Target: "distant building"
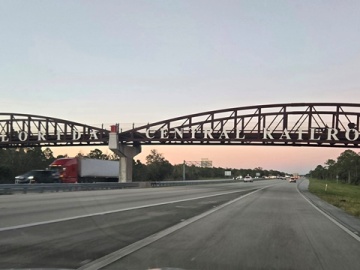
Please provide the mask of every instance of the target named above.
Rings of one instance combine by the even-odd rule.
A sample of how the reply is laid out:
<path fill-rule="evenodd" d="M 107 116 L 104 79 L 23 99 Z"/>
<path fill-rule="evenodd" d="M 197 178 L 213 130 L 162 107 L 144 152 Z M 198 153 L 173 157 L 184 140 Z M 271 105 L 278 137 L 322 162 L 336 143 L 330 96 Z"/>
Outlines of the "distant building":
<path fill-rule="evenodd" d="M 211 168 L 212 166 L 212 161 L 208 160 L 208 158 L 202 158 L 201 161 L 200 166 L 204 168 Z"/>

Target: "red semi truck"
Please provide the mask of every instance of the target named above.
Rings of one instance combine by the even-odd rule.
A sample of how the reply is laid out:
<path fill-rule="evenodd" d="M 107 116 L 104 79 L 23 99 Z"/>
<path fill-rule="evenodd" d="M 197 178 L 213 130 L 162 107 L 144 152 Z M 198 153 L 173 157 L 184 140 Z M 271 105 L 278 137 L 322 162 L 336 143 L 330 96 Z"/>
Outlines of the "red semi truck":
<path fill-rule="evenodd" d="M 63 158 L 57 159 L 49 166 L 52 170 L 56 169 L 59 173 L 61 182 L 64 183 L 82 183 L 105 182 L 118 182 L 119 170 L 119 161 L 114 161 L 94 159 L 76 157 L 74 158 Z"/>

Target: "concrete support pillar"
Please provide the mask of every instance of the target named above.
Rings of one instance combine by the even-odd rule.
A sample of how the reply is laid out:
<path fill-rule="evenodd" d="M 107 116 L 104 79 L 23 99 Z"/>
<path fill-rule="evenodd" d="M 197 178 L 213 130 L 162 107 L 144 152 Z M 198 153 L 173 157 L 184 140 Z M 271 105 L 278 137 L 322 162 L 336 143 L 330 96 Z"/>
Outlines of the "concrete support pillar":
<path fill-rule="evenodd" d="M 141 153 L 141 145 L 137 146 L 129 146 L 120 144 L 118 138 L 118 133 L 116 132 L 112 132 L 110 133 L 109 142 L 109 149 L 119 156 L 120 160 L 119 161 L 119 182 L 132 182 L 133 162 L 133 157 L 140 153 Z"/>

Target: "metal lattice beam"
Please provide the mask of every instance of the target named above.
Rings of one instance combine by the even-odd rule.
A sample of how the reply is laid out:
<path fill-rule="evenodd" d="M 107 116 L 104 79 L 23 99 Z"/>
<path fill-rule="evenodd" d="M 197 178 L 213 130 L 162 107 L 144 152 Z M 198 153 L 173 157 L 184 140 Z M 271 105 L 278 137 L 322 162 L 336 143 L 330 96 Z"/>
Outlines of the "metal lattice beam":
<path fill-rule="evenodd" d="M 35 115 L 8 113 L 0 113 L 0 148 L 19 147 L 50 146 L 67 146 L 90 145 L 108 145 L 109 131 L 104 129 L 90 126 L 70 121 L 49 117 Z"/>
<path fill-rule="evenodd" d="M 360 120 L 360 104 L 348 103 L 290 103 L 283 104 L 260 105 L 225 109 L 183 116 L 154 123 L 124 131 L 119 134 L 121 143 L 128 144 L 138 143 L 145 144 L 169 144 L 182 145 L 187 144 L 200 145 L 204 144 L 215 145 L 277 145 L 343 147 L 358 147 L 360 140 L 358 127 Z"/>

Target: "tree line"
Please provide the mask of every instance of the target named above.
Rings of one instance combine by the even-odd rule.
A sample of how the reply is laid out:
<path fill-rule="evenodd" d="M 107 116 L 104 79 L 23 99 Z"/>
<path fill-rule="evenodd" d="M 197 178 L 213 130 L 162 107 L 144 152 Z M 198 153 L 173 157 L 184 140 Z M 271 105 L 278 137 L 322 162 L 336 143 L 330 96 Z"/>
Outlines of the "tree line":
<path fill-rule="evenodd" d="M 215 179 L 225 178 L 225 171 L 231 171 L 231 177 L 244 176 L 249 175 L 253 177 L 258 175 L 262 177 L 284 175 L 286 173 L 275 170 L 265 170 L 260 167 L 252 169 L 241 169 L 214 167 L 199 167 L 194 165 L 190 166 L 182 164 L 173 165 L 160 153 L 154 148 L 146 158 L 145 164 L 139 160 L 133 161 L 133 181 L 153 181 L 176 180 L 182 180 L 185 165 L 185 179 L 190 180 Z M 54 157 L 52 150 L 48 147 L 43 150 L 39 147 L 32 147 L 30 148 L 18 148 L 0 149 L 0 183 L 14 183 L 15 176 L 20 175 L 28 171 L 36 169 L 46 169 L 56 158 L 69 157 L 65 154 Z M 89 154 L 85 155 L 81 153 L 76 154 L 79 157 L 107 160 L 119 160 L 119 157 L 114 154 L 106 154 L 98 149 L 93 149 Z"/>
<path fill-rule="evenodd" d="M 185 164 L 179 164 L 173 165 L 160 153 L 156 150 L 152 149 L 147 157 L 146 155 L 146 161 L 144 164 L 139 160 L 133 161 L 133 181 L 162 181 L 166 180 L 171 181 L 183 180 L 184 174 L 184 165 L 185 167 L 185 180 L 192 180 L 215 179 L 225 179 L 225 171 L 231 171 L 231 178 L 241 176 L 245 177 L 247 175 L 254 177 L 258 175 L 262 177 L 277 176 L 285 176 L 286 173 L 275 170 L 265 170 L 260 167 L 253 169 L 240 169 L 216 167 L 201 167 L 193 165 L 189 166 Z"/>
<path fill-rule="evenodd" d="M 0 183 L 14 183 L 15 176 L 22 174 L 33 169 L 45 169 L 49 164 L 55 160 L 53 153 L 49 147 L 42 151 L 40 147 L 32 147 L 30 148 L 16 148 L 0 149 Z"/>
<path fill-rule="evenodd" d="M 346 150 L 338 156 L 336 160 L 332 159 L 328 159 L 323 165 L 317 165 L 317 167 L 309 172 L 310 177 L 321 179 L 337 179 L 342 182 L 352 184 L 360 184 L 360 153 L 357 153 L 351 150 Z"/>

